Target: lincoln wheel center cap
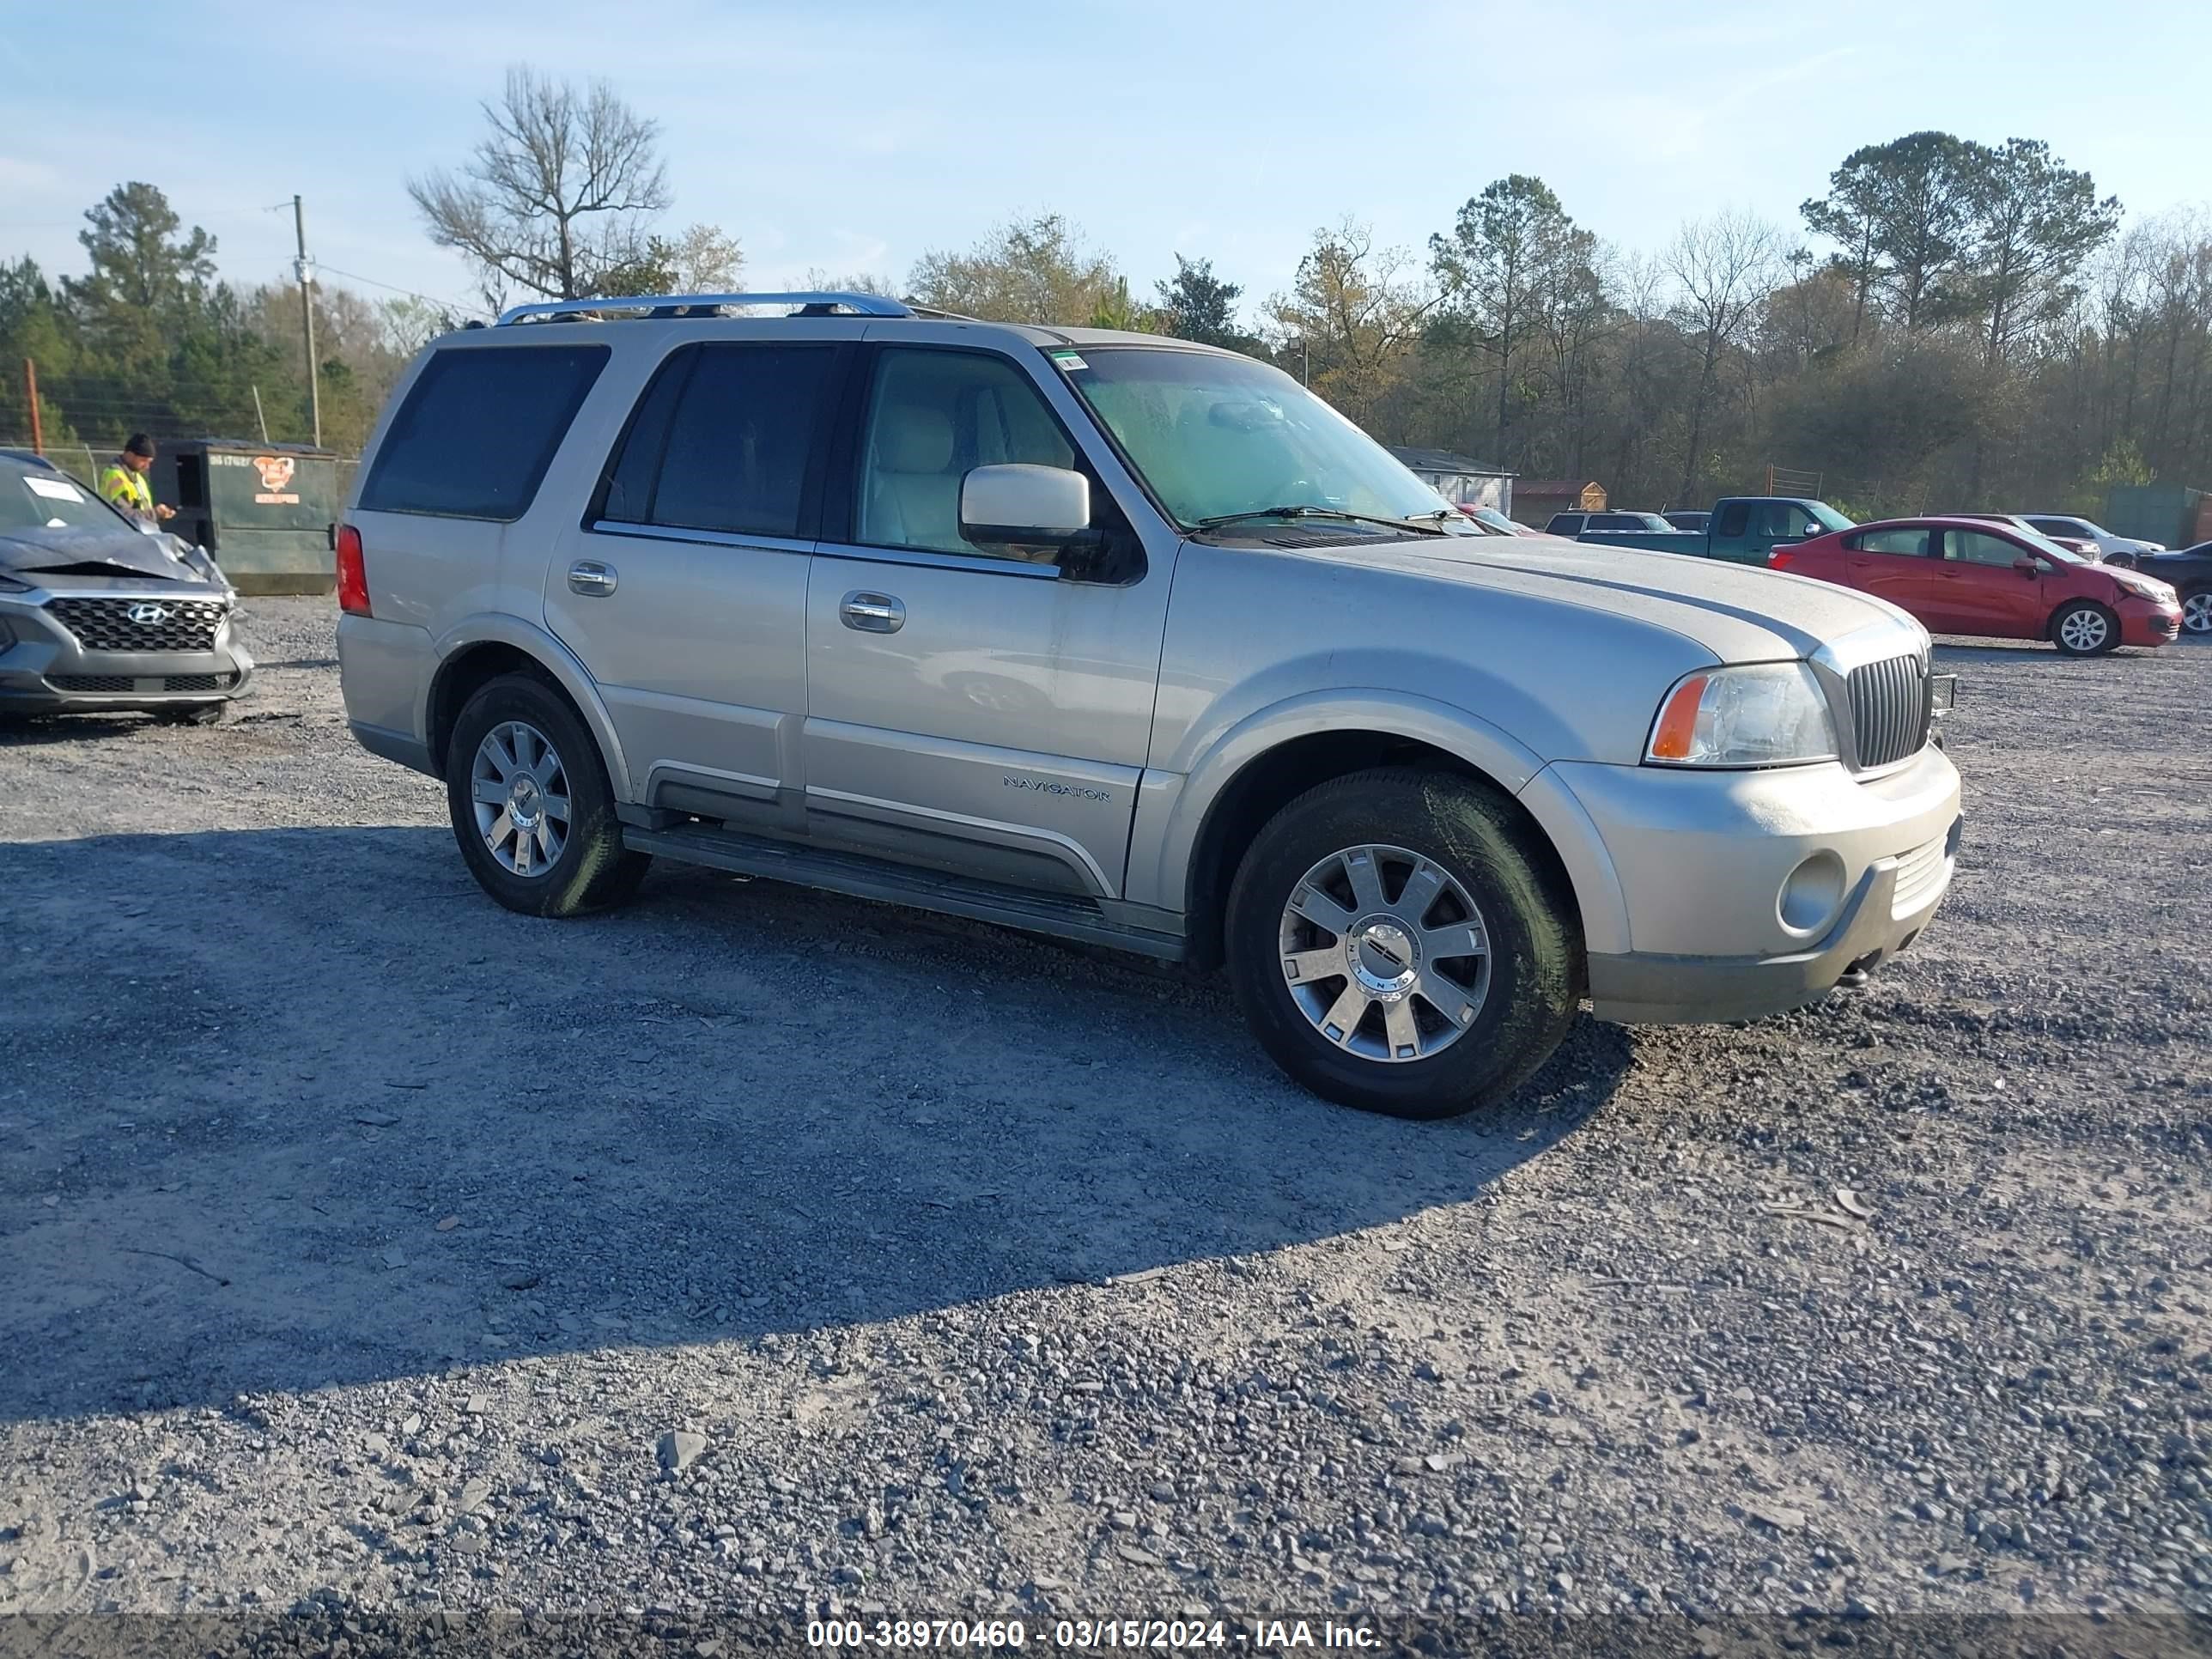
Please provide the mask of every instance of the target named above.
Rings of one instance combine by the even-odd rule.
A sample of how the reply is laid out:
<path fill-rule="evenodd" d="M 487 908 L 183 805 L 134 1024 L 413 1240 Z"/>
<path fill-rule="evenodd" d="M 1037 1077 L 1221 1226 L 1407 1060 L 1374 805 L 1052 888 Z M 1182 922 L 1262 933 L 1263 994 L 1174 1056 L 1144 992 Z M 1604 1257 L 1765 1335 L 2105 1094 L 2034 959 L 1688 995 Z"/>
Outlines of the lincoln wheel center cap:
<path fill-rule="evenodd" d="M 1356 923 L 1347 937 L 1348 963 L 1352 975 L 1371 996 L 1388 1001 L 1409 993 L 1419 976 L 1420 956 L 1419 944 L 1401 923 L 1393 919 L 1372 918 Z"/>
<path fill-rule="evenodd" d="M 526 773 L 518 776 L 510 787 L 507 809 L 509 816 L 518 827 L 527 830 L 535 826 L 540 808 L 541 793 L 536 781 Z"/>

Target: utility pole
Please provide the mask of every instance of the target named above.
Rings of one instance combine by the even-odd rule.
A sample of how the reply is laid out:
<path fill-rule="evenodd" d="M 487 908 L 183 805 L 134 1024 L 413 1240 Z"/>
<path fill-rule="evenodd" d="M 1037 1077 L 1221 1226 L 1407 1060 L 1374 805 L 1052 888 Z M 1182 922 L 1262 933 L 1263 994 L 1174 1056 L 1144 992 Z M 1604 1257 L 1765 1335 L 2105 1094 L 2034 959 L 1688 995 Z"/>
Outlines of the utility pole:
<path fill-rule="evenodd" d="M 295 275 L 301 287 L 307 368 L 310 388 L 311 415 L 313 445 L 319 449 L 322 443 L 319 402 L 319 371 L 316 353 L 311 285 L 312 266 L 306 249 L 301 197 L 295 193 L 292 199 L 295 215 L 296 243 Z"/>
<path fill-rule="evenodd" d="M 33 453 L 43 456 L 42 426 L 34 361 L 27 356 L 24 361 L 25 383 Z"/>

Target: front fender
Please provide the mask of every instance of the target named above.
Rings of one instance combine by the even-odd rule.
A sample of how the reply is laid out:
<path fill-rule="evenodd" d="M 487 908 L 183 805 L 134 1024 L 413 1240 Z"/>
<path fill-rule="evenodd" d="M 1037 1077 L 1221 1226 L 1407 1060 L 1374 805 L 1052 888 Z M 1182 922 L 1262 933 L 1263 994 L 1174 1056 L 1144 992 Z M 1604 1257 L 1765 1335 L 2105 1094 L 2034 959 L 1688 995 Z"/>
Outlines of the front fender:
<path fill-rule="evenodd" d="M 427 742 L 432 737 L 430 712 L 440 680 L 454 657 L 473 647 L 494 642 L 509 646 L 532 658 L 554 678 L 577 707 L 601 752 L 617 801 L 635 800 L 621 744 L 609 711 L 587 670 L 567 647 L 548 630 L 513 615 L 483 611 L 461 618 L 434 641 L 440 666 L 426 688 L 416 722 Z"/>
<path fill-rule="evenodd" d="M 1541 758 L 1482 717 L 1449 703 L 1392 690 L 1354 687 L 1312 691 L 1287 697 L 1255 711 L 1221 732 L 1198 755 L 1186 775 L 1147 771 L 1139 784 L 1126 896 L 1132 902 L 1182 914 L 1189 910 L 1195 853 L 1208 813 L 1246 766 L 1285 742 L 1319 733 L 1363 731 L 1419 741 L 1454 755 L 1516 795 L 1545 768 Z"/>

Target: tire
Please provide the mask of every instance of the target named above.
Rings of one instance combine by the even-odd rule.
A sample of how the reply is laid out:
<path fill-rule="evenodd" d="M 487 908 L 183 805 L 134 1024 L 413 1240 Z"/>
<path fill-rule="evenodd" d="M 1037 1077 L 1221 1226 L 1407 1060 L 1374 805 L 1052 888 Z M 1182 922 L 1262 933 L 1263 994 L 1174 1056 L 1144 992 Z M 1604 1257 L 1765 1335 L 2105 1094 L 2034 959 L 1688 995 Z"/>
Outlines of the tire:
<path fill-rule="evenodd" d="M 2180 597 L 2183 630 L 2186 633 L 2200 635 L 2212 635 L 2212 587 L 2199 587 L 2185 592 Z"/>
<path fill-rule="evenodd" d="M 1388 768 L 1351 775 L 1318 785 L 1283 808 L 1255 837 L 1231 884 L 1224 929 L 1228 971 L 1237 1001 L 1260 1043 L 1291 1079 L 1324 1099 L 1362 1109 L 1419 1121 L 1455 1116 L 1503 1099 L 1553 1054 L 1573 1021 L 1586 978 L 1583 945 L 1571 898 L 1505 799 L 1487 787 L 1452 775 Z M 1361 1006 L 1347 1032 L 1329 1017 L 1351 1008 L 1393 973 L 1400 988 Z M 1437 942 L 1485 944 L 1483 951 L 1455 954 Z M 1367 855 L 1364 898 L 1351 858 Z M 1293 953 L 1310 974 L 1294 975 Z"/>
<path fill-rule="evenodd" d="M 2120 644 L 2120 624 L 2118 617 L 2107 607 L 2097 602 L 2085 599 L 2068 603 L 2052 615 L 2048 635 L 2063 653 L 2080 657 L 2107 655 Z"/>
<path fill-rule="evenodd" d="M 568 702 L 542 679 L 525 672 L 495 678 L 471 696 L 455 724 L 446 763 L 449 813 L 460 852 L 481 886 L 502 905 L 524 915 L 566 917 L 617 905 L 634 896 L 651 860 L 624 847 L 611 787 L 598 746 Z M 495 796 L 478 805 L 477 786 L 480 779 Z M 552 802 L 566 802 L 564 820 Z"/>

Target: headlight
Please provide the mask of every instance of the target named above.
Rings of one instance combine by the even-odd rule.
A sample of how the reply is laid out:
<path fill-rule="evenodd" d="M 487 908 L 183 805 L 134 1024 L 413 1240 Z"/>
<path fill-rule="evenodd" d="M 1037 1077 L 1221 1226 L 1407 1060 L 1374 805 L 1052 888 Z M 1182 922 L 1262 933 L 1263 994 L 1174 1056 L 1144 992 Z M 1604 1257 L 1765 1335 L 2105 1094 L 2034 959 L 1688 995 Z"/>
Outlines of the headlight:
<path fill-rule="evenodd" d="M 1662 701 L 1653 724 L 1644 757 L 1647 763 L 1693 767 L 1752 767 L 1810 763 L 1834 759 L 1839 751 L 1828 703 L 1809 665 L 1801 661 L 1705 669 L 1683 678 Z"/>

